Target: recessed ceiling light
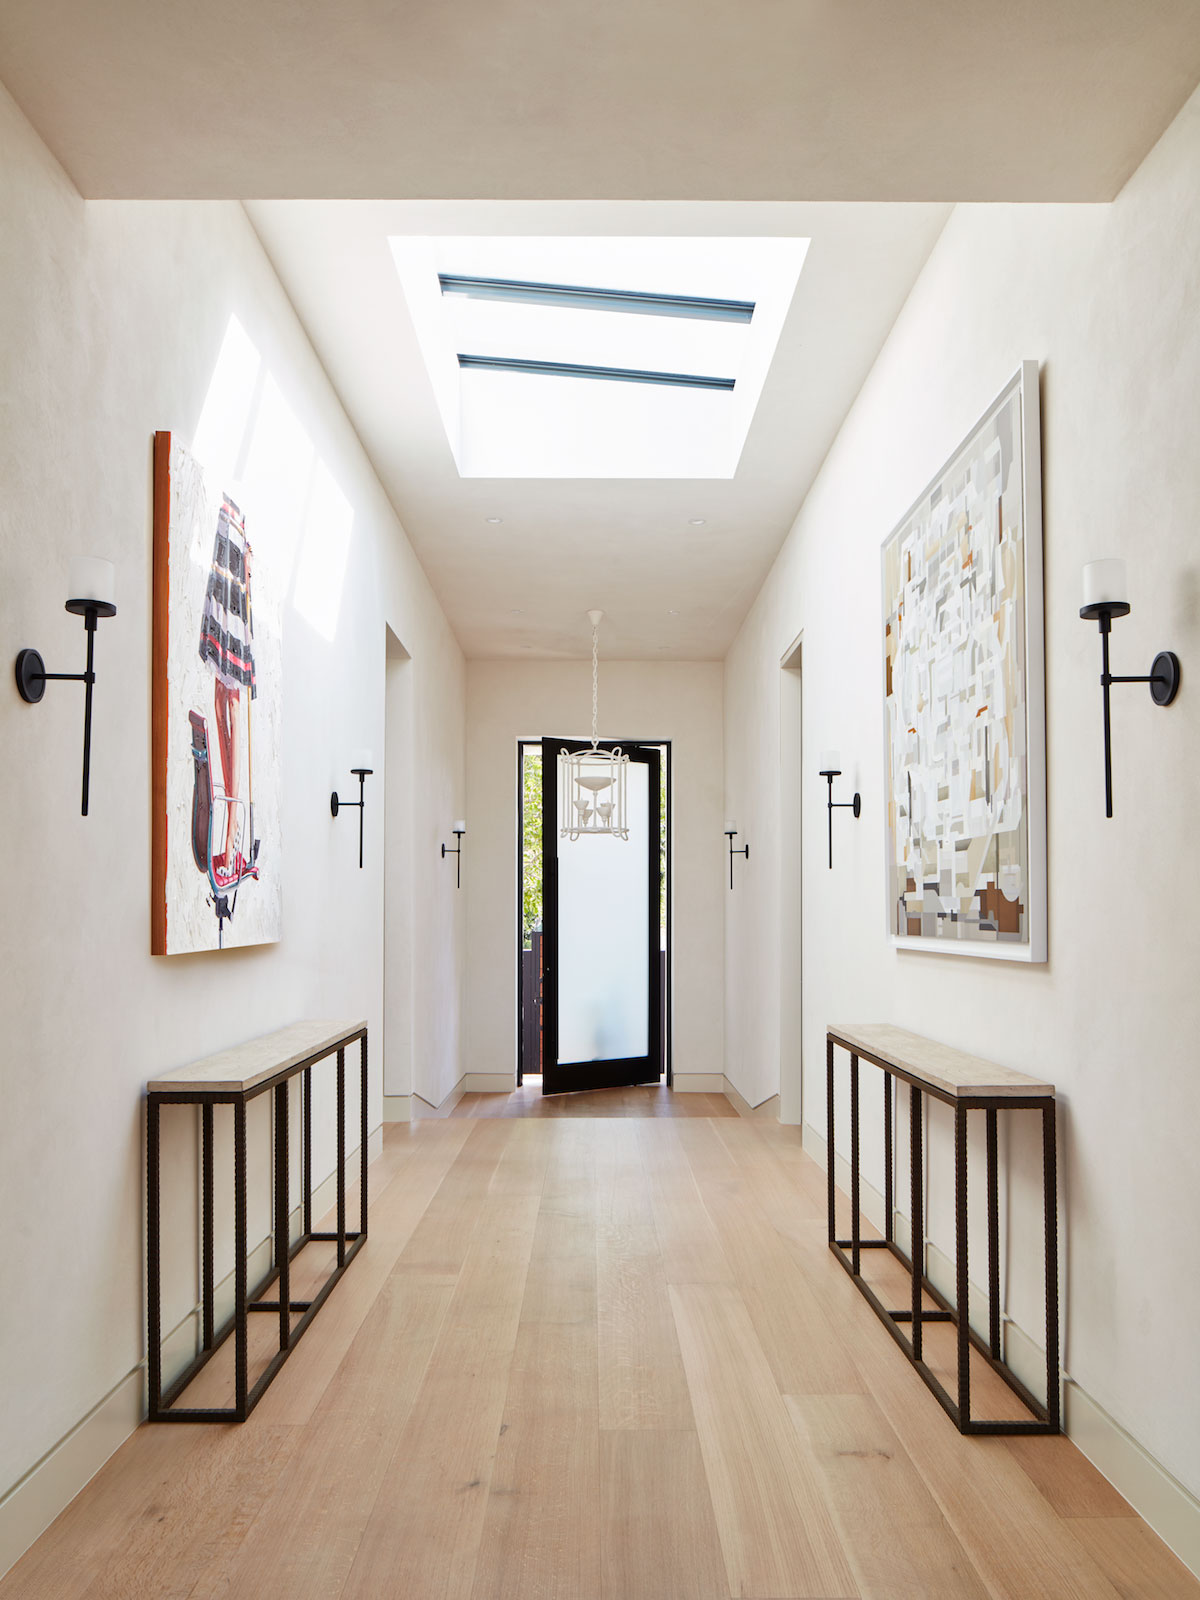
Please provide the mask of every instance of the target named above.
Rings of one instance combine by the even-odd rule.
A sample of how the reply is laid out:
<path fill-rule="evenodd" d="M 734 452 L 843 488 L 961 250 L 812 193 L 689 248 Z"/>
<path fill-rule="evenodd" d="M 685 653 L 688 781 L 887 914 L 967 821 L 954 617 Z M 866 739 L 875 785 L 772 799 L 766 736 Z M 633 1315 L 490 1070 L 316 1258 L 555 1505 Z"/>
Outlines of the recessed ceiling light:
<path fill-rule="evenodd" d="M 511 608 L 510 613 L 512 615 L 523 615 L 524 612 L 523 608 Z"/>
<path fill-rule="evenodd" d="M 672 609 L 669 611 L 669 615 L 674 616 L 680 616 L 680 611 L 676 609 Z"/>
<path fill-rule="evenodd" d="M 689 520 L 689 525 L 695 527 L 703 526 L 706 522 L 706 518 L 693 518 Z"/>
<path fill-rule="evenodd" d="M 502 523 L 504 519 L 499 516 L 489 516 L 484 519 L 486 523 L 493 525 L 498 525 Z"/>

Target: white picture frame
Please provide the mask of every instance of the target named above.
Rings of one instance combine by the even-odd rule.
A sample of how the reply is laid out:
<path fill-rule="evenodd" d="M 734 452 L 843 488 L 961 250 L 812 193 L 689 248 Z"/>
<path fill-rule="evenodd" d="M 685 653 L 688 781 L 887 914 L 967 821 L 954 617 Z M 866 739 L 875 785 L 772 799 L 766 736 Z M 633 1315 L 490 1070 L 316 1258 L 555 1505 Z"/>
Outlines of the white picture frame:
<path fill-rule="evenodd" d="M 1035 964 L 1048 960 L 1046 830 L 1044 623 L 1039 371 L 1037 361 L 1025 361 L 893 528 L 881 548 L 884 721 L 884 828 L 887 931 L 893 948 Z"/>

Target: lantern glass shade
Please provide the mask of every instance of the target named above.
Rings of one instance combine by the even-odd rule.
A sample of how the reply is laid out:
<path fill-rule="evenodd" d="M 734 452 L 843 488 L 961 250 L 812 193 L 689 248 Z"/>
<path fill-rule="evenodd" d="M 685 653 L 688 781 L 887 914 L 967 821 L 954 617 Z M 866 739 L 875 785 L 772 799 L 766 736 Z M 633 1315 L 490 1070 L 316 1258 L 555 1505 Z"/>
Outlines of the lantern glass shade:
<path fill-rule="evenodd" d="M 115 615 L 115 568 L 113 562 L 97 557 L 75 557 L 70 563 L 68 577 L 68 595 L 65 609 L 79 614 L 89 607 L 95 607 L 101 615 Z"/>
<path fill-rule="evenodd" d="M 1092 561 L 1083 567 L 1083 606 L 1120 605 L 1128 602 L 1128 588 L 1126 564 L 1123 559 L 1110 558 Z"/>
<path fill-rule="evenodd" d="M 561 836 L 573 840 L 586 835 L 611 835 L 628 841 L 629 835 L 627 815 L 627 773 L 629 758 L 617 747 L 609 750 L 593 747 L 573 753 L 562 750 L 559 757 L 560 803 L 559 814 Z"/>

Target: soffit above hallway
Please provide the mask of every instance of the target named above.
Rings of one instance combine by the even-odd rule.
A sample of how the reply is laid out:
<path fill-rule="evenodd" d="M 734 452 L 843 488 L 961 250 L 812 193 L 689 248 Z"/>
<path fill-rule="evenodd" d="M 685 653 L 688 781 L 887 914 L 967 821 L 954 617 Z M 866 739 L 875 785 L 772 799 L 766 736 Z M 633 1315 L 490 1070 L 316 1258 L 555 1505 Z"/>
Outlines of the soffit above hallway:
<path fill-rule="evenodd" d="M 1107 200 L 1117 192 L 1200 79 L 1200 7 L 1192 0 L 857 0 L 607 0 L 526 1 L 294 0 L 287 7 L 220 0 L 7 0 L 0 13 L 2 79 L 86 197 L 380 197 L 927 200 Z"/>

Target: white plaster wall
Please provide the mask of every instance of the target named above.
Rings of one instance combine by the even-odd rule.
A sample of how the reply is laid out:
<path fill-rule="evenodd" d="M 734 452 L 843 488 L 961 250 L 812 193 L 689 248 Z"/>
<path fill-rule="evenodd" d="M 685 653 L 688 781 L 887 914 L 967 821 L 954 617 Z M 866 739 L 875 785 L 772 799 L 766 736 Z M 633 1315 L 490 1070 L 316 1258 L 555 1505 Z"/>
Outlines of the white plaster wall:
<path fill-rule="evenodd" d="M 463 893 L 467 901 L 467 1012 L 466 1071 L 515 1075 L 517 1042 L 516 967 L 516 745 L 518 738 L 590 736 L 591 662 L 508 662 L 473 660 L 467 666 L 468 831 L 464 842 Z M 600 670 L 600 734 L 635 741 L 671 741 L 673 769 L 673 896 L 674 1070 L 678 1073 L 723 1072 L 722 964 L 725 884 L 722 827 L 722 669 L 720 663 L 602 662 Z"/>
<path fill-rule="evenodd" d="M 83 626 L 63 611 L 68 561 L 76 553 L 100 553 L 118 562 L 118 615 L 99 632 L 90 817 L 79 817 L 82 690 L 52 683 L 40 707 L 22 704 L 7 666 L 0 684 L 0 809 L 6 909 L 0 923 L 0 1211 L 7 1220 L 0 1346 L 0 1496 L 140 1362 L 144 1353 L 142 1091 L 147 1076 L 304 1015 L 364 1016 L 380 1039 L 383 987 L 383 761 L 367 787 L 366 871 L 357 871 L 356 813 L 330 819 L 329 790 L 350 791 L 349 751 L 360 743 L 384 751 L 385 622 L 410 652 L 414 837 L 429 847 L 413 861 L 413 896 L 432 932 L 415 956 L 413 1033 L 430 1081 L 457 1080 L 461 912 L 433 867 L 433 842 L 450 798 L 463 793 L 464 662 L 418 563 L 240 207 L 234 204 L 84 203 L 6 95 L 0 94 L 0 545 L 0 634 L 7 663 L 24 644 L 40 647 L 51 671 L 83 668 Z M 254 949 L 163 959 L 149 956 L 151 441 L 156 428 L 194 435 L 230 318 L 236 316 L 316 459 L 323 462 L 354 513 L 345 581 L 328 639 L 289 600 L 284 621 L 283 777 L 284 913 L 282 942 Z M 174 1238 L 164 1318 L 167 1327 L 194 1299 L 192 1130 L 175 1127 L 166 1148 Z M 265 1122 L 252 1122 L 258 1221 L 265 1230 Z M 371 1127 L 380 1123 L 380 1051 L 372 1052 Z"/>
<path fill-rule="evenodd" d="M 1196 799 L 1200 770 L 1200 449 L 1200 99 L 1195 96 L 1112 206 L 960 206 L 951 218 L 846 422 L 727 661 L 725 754 L 730 806 L 744 815 L 751 844 L 769 854 L 779 846 L 779 661 L 804 632 L 804 1119 L 824 1133 L 824 1028 L 830 1020 L 890 1020 L 1056 1082 L 1062 1091 L 1062 1220 L 1065 1226 L 1065 1356 L 1069 1373 L 1193 1492 L 1200 1491 L 1200 1390 L 1194 1380 L 1200 1279 L 1193 1269 L 1200 1184 L 1197 1162 L 1200 926 L 1190 906 L 1200 870 Z M 895 522 L 1025 357 L 1042 361 L 1048 755 L 1050 962 L 1039 967 L 891 950 L 885 938 L 879 546 Z M 730 1077 L 751 1101 L 779 1085 L 778 893 L 771 875 L 750 873 L 727 918 L 727 1028 Z M 1144 688 L 1114 691 L 1115 814 L 1103 814 L 1098 635 L 1077 618 L 1083 562 L 1107 554 L 1128 558 L 1134 612 L 1114 630 L 1114 671 L 1147 672 L 1156 649 L 1174 647 L 1183 664 L 1183 692 L 1169 711 L 1154 709 Z M 1031 1334 L 1040 1331 L 1036 1150 L 1024 1132 L 1015 1138 L 1008 1309 Z M 863 820 L 835 815 L 835 870 L 827 870 L 824 794 L 814 752 L 835 744 L 849 757 L 846 787 L 862 789 Z M 949 1183 L 933 1179 L 933 1239 L 952 1251 Z M 799 1060 L 781 1063 L 793 1083 Z"/>

